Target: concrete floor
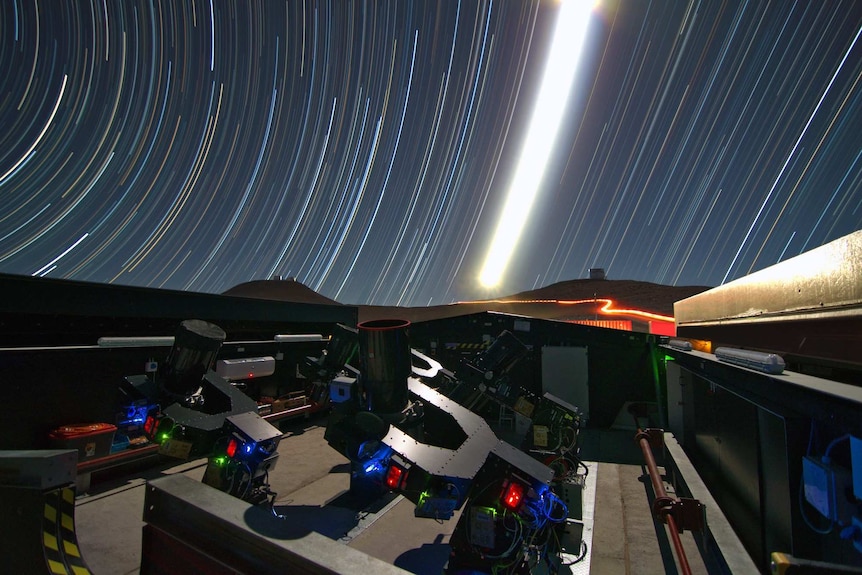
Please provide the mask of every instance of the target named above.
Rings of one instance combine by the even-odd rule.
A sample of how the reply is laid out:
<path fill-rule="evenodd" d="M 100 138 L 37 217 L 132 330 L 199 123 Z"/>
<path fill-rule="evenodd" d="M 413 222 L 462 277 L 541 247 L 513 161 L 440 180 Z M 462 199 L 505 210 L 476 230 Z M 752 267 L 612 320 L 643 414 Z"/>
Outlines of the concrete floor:
<path fill-rule="evenodd" d="M 349 485 L 348 460 L 330 448 L 323 438 L 325 422 L 300 420 L 283 425 L 286 435 L 279 446 L 280 460 L 270 479 L 272 489 L 277 492 L 276 509 L 290 521 L 301 521 L 310 529 L 413 573 L 440 574 L 449 552 L 448 541 L 457 523 L 458 515 L 445 522 L 413 517 L 413 504 L 403 498 L 391 496 L 379 501 L 377 507 L 367 513 L 343 505 Z M 591 463 L 587 482 L 594 487 L 594 520 L 585 529 L 585 540 L 589 540 L 589 565 L 573 565 L 572 573 L 591 573 L 600 575 L 676 573 L 676 568 L 665 527 L 653 521 L 650 510 L 651 483 L 639 464 Z M 95 477 L 88 494 L 79 494 L 76 503 L 76 530 L 83 557 L 95 574 L 138 574 L 141 554 L 142 518 L 146 480 L 180 472 L 198 481 L 203 477 L 206 459 L 176 463 L 168 462 L 135 475 L 108 479 Z M 683 536 L 693 573 L 707 573 L 690 534 L 684 532 Z"/>

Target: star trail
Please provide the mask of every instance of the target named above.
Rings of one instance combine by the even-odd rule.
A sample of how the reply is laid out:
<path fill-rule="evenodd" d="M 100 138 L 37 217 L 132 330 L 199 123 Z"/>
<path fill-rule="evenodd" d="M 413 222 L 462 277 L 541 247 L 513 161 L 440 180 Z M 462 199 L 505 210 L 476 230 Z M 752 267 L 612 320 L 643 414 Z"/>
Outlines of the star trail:
<path fill-rule="evenodd" d="M 235 1 L 7 0 L 0 11 L 0 272 L 216 293 L 246 281 L 285 275 L 343 303 L 415 306 L 501 296 L 587 275 L 589 267 L 605 267 L 608 277 L 680 285 L 719 285 L 862 228 L 862 2 L 771 1 L 707 2 L 600 0 L 589 19 L 588 36 L 545 173 L 502 282 L 490 293 L 478 280 L 524 142 L 560 5 L 551 1 Z"/>

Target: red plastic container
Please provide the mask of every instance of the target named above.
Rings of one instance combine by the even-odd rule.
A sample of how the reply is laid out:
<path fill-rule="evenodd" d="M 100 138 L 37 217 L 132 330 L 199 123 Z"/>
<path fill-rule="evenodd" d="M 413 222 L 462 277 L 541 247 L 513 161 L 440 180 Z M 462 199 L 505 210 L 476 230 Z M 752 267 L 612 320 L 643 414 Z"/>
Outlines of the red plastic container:
<path fill-rule="evenodd" d="M 104 423 L 92 423 L 90 424 L 76 424 L 63 426 L 54 430 L 48 435 L 53 447 L 59 449 L 78 449 L 78 462 L 109 455 L 114 435 L 117 429 L 115 425 Z"/>

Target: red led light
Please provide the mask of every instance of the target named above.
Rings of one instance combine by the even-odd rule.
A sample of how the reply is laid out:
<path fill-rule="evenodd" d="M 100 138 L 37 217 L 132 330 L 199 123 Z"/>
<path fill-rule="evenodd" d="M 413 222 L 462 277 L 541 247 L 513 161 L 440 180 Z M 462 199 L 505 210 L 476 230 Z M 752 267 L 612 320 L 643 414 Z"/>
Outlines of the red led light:
<path fill-rule="evenodd" d="M 226 453 L 228 457 L 233 458 L 237 451 L 239 446 L 239 442 L 233 437 L 229 442 L 226 449 Z"/>
<path fill-rule="evenodd" d="M 504 494 L 502 502 L 504 506 L 512 510 L 514 510 L 518 508 L 523 498 L 525 489 L 523 485 L 516 482 L 510 482 Z"/>
<path fill-rule="evenodd" d="M 389 488 L 394 489 L 399 489 L 404 473 L 404 469 L 394 464 L 391 464 L 387 472 L 386 479 L 386 483 Z"/>
<path fill-rule="evenodd" d="M 145 421 L 144 426 L 144 430 L 145 434 L 149 436 L 153 436 L 155 431 L 156 425 L 156 418 L 152 415 L 148 415 Z"/>
<path fill-rule="evenodd" d="M 248 374 L 248 378 L 252 378 L 254 377 L 254 373 L 250 372 Z"/>

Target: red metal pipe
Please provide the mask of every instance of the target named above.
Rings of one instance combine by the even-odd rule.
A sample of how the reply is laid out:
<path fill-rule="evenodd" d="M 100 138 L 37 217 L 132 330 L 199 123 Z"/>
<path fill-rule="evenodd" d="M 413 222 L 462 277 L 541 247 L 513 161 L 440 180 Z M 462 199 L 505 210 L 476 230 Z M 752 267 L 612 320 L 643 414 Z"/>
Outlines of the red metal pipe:
<path fill-rule="evenodd" d="M 691 569 L 686 556 L 673 515 L 668 512 L 661 512 L 668 502 L 672 503 L 675 499 L 668 496 L 664 488 L 664 484 L 653 456 L 648 434 L 642 430 L 638 429 L 638 442 L 641 448 L 656 498 L 656 505 L 654 505 L 654 513 L 666 523 L 669 529 L 675 553 L 677 557 L 682 575 L 691 575 Z"/>

